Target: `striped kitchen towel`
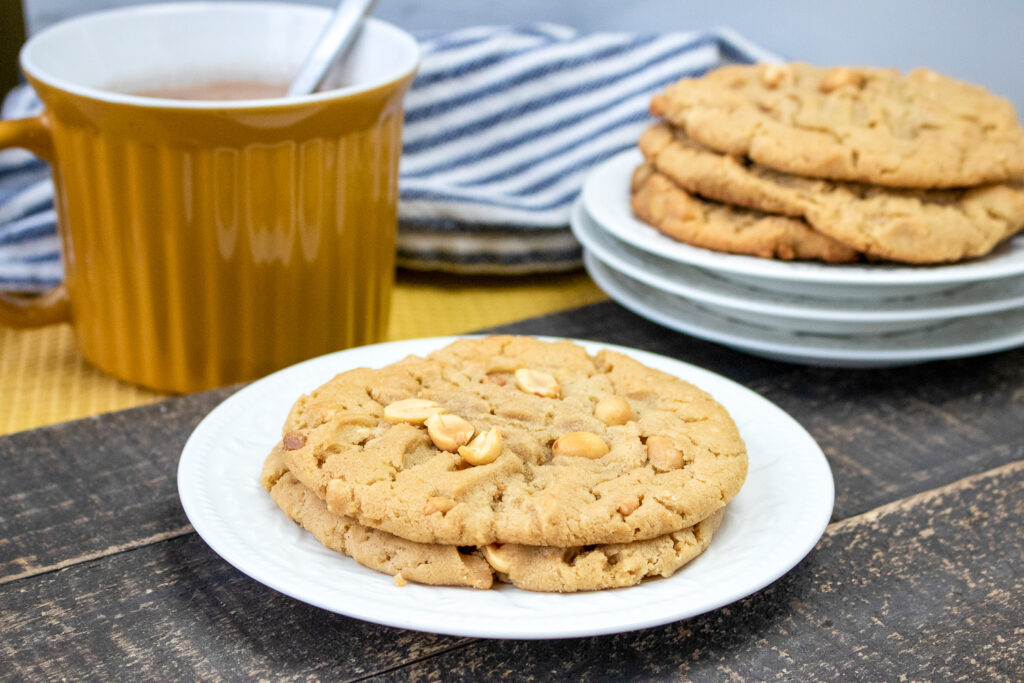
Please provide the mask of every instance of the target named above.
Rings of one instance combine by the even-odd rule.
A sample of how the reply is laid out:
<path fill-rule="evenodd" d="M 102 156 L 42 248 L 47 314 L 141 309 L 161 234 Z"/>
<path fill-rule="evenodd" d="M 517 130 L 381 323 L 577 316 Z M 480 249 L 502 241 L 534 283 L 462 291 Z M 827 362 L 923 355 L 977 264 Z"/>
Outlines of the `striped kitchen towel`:
<path fill-rule="evenodd" d="M 698 75 L 723 64 L 779 60 L 776 56 L 726 29 L 703 32 L 650 34 L 586 33 L 550 23 L 515 27 L 483 27 L 419 34 L 422 52 L 421 68 L 405 101 L 406 115 L 400 183 L 398 263 L 409 268 L 477 273 L 523 273 L 567 270 L 580 266 L 581 253 L 568 228 L 569 210 L 590 167 L 634 144 L 650 118 L 646 108 L 652 95 L 680 77 Z M 49 171 L 43 163 L 19 150 L 0 151 L 0 289 L 37 291 L 54 285 L 62 277 Z M 38 101 L 26 85 L 8 95 L 2 113 L 5 119 L 31 115 L 40 109 Z"/>

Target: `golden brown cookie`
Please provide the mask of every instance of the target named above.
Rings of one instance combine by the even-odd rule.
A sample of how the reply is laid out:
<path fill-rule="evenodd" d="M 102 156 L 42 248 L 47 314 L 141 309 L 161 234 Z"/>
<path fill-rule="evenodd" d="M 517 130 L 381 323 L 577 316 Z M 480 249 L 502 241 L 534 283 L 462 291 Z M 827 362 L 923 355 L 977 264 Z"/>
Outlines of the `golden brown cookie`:
<path fill-rule="evenodd" d="M 704 520 L 689 528 L 652 539 L 629 543 L 567 548 L 519 545 L 507 545 L 483 548 L 484 556 L 497 573 L 500 580 L 527 590 L 553 592 L 572 592 L 631 586 L 648 577 L 658 576 L 669 577 L 707 549 L 724 516 L 724 509 L 720 509 Z"/>
<path fill-rule="evenodd" d="M 261 476 L 261 484 L 286 515 L 307 530 L 324 546 L 339 553 L 350 556 L 360 564 L 371 569 L 406 580 L 432 585 L 468 586 L 481 589 L 490 588 L 494 579 L 491 568 L 479 555 L 465 552 L 454 546 L 415 543 L 359 524 L 353 519 L 329 512 L 325 503 L 305 487 L 288 471 L 283 449 L 278 445 L 265 462 Z"/>
<path fill-rule="evenodd" d="M 494 571 L 502 581 L 527 590 L 553 592 L 569 592 L 631 586 L 650 576 L 669 576 L 706 550 L 725 513 L 721 509 L 694 526 L 668 535 L 633 543 L 564 548 L 508 544 L 487 546 L 478 550 L 433 544 L 420 544 L 360 525 L 350 518 L 329 512 L 324 503 L 287 471 L 286 460 L 279 445 L 264 463 L 261 483 L 284 513 L 307 530 L 326 547 L 351 557 L 364 566 L 396 577 L 400 582 L 405 580 L 432 585 L 468 586 L 483 589 L 491 588 Z"/>
<path fill-rule="evenodd" d="M 721 508 L 740 488 L 747 472 L 746 449 L 735 425 L 721 404 L 693 385 L 610 350 L 592 356 L 570 341 L 545 342 L 523 336 L 460 340 L 423 358 L 412 357 L 380 369 L 355 369 L 338 376 L 296 403 L 285 425 L 282 442 L 291 472 L 338 514 L 353 517 L 362 524 L 419 542 L 482 546 L 493 543 L 566 546 L 642 541 L 692 526 Z"/>
<path fill-rule="evenodd" d="M 873 257 L 919 264 L 950 262 L 983 255 L 1024 227 L 1024 186 L 1020 183 L 1003 183 L 958 190 L 903 190 L 854 183 L 807 178 L 779 172 L 737 157 L 718 153 L 690 139 L 683 131 L 661 122 L 647 129 L 638 143 L 648 163 L 686 191 L 717 201 L 806 220 L 812 228 Z"/>
<path fill-rule="evenodd" d="M 697 79 L 682 79 L 652 100 L 651 112 L 681 127 L 692 138 L 722 153 L 748 157 L 759 164 L 792 174 L 910 188 L 960 187 L 1007 180 L 1024 174 L 1024 134 L 1011 103 L 982 89 L 921 68 L 902 76 L 897 70 L 854 67 L 821 68 L 805 64 L 773 65 L 726 66 Z"/>
<path fill-rule="evenodd" d="M 833 238 L 818 232 L 801 219 L 761 212 L 705 200 L 688 193 L 650 164 L 643 164 L 634 171 L 631 186 L 631 208 L 637 217 L 672 238 L 691 245 L 717 251 L 785 260 L 820 260 L 832 263 L 856 262 L 860 257 L 857 251 Z"/>

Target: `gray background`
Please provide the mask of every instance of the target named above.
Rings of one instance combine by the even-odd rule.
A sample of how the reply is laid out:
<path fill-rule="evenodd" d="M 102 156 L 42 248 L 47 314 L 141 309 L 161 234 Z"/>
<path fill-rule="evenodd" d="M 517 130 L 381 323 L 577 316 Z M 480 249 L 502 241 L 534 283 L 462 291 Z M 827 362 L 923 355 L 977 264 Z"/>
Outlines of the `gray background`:
<path fill-rule="evenodd" d="M 821 64 L 861 64 L 909 68 L 924 66 L 981 85 L 1012 100 L 1019 111 L 1024 111 L 1024 50 L 1020 41 L 1024 28 L 1024 1 L 1015 0 L 707 0 L 703 2 L 675 0 L 380 0 L 375 15 L 409 30 L 477 25 L 550 21 L 590 30 L 657 31 L 691 30 L 729 25 L 750 39 L 786 57 Z M 141 4 L 140 0 L 24 0 L 26 19 L 30 33 L 69 15 L 129 4 Z M 333 5 L 335 0 L 311 0 L 308 4 Z"/>

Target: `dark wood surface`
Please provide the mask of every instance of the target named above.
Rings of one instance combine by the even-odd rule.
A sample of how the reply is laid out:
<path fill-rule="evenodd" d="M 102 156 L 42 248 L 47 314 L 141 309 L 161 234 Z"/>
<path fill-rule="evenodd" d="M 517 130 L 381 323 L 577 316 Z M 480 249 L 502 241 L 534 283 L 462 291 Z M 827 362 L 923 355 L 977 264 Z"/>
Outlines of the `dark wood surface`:
<path fill-rule="evenodd" d="M 176 497 L 175 470 L 183 443 L 204 414 L 234 390 L 229 388 L 0 438 L 0 680 L 322 679 L 327 680 L 577 679 L 812 680 L 1022 680 L 1024 667 L 1024 350 L 898 369 L 862 371 L 810 368 L 762 360 L 669 332 L 609 302 L 499 328 L 503 331 L 596 339 L 651 350 L 703 366 L 737 380 L 777 403 L 799 420 L 821 444 L 834 470 L 837 492 L 834 520 L 817 546 L 792 572 L 759 593 L 719 610 L 682 622 L 627 634 L 563 641 L 496 641 L 456 638 L 382 627 L 318 610 L 261 586 L 225 563 L 193 533 Z"/>

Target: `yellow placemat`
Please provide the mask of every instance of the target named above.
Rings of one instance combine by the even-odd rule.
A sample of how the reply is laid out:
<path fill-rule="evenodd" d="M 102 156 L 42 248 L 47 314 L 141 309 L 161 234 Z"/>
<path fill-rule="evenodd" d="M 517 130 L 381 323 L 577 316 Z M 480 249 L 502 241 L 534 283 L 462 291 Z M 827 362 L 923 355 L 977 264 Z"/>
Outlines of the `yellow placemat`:
<path fill-rule="evenodd" d="M 0 435 L 44 425 L 149 403 L 162 399 L 165 395 L 122 382 L 92 367 L 78 355 L 70 326 L 63 324 L 30 330 L 16 330 L 0 327 Z M 457 334 L 603 300 L 605 296 L 584 273 L 522 277 L 470 277 L 404 272 L 399 275 L 393 300 L 389 330 L 389 340 Z"/>

